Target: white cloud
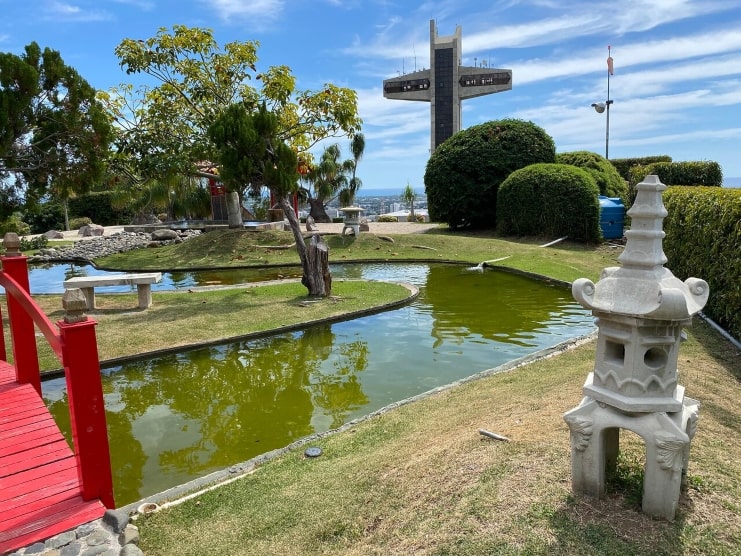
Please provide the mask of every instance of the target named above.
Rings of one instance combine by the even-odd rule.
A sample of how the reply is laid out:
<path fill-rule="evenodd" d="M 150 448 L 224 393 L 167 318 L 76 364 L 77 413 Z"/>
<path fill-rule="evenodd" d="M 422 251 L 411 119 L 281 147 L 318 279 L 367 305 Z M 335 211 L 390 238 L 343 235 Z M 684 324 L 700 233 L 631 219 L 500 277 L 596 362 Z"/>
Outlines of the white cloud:
<path fill-rule="evenodd" d="M 264 24 L 272 22 L 279 18 L 283 11 L 285 0 L 201 0 L 207 5 L 211 7 L 219 16 L 223 20 L 229 22 L 233 19 L 237 19 L 242 22 L 247 21 L 251 23 L 255 27 L 262 27 Z"/>
<path fill-rule="evenodd" d="M 103 10 L 89 10 L 81 8 L 80 6 L 58 1 L 47 2 L 43 18 L 47 20 L 63 22 L 91 22 L 106 21 L 112 19 L 111 14 Z"/>

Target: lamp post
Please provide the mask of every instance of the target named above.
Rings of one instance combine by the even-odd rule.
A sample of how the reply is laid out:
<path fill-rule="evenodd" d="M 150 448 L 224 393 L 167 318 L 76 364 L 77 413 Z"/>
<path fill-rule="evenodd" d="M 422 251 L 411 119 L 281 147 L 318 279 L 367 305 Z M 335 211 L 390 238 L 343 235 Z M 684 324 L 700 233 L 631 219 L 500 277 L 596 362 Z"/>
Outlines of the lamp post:
<path fill-rule="evenodd" d="M 607 64 L 608 68 L 607 75 L 607 98 L 606 102 L 594 103 L 591 105 L 597 113 L 601 113 L 606 112 L 606 128 L 605 151 L 605 158 L 609 160 L 609 141 L 610 119 L 610 106 L 614 103 L 610 98 L 610 77 L 613 73 L 613 59 L 610 54 L 611 46 L 608 46 L 608 53 Z"/>

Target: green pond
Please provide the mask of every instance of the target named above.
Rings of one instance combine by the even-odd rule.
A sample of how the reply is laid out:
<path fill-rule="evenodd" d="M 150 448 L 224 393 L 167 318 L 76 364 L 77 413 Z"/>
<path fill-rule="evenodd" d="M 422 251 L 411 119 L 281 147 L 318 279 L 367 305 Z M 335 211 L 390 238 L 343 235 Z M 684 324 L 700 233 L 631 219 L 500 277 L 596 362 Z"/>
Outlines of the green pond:
<path fill-rule="evenodd" d="M 103 382 L 117 505 L 124 505 L 250 459 L 315 433 L 326 431 L 400 400 L 452 382 L 594 330 L 593 317 L 574 302 L 568 289 L 495 270 L 475 271 L 452 265 L 378 265 L 333 266 L 333 277 L 403 280 L 420 287 L 419 299 L 402 308 L 351 320 L 309 327 L 304 330 L 191 350 L 103 369 Z M 62 428 L 68 435 L 69 421 L 64 378 L 43 382 L 44 398 Z"/>

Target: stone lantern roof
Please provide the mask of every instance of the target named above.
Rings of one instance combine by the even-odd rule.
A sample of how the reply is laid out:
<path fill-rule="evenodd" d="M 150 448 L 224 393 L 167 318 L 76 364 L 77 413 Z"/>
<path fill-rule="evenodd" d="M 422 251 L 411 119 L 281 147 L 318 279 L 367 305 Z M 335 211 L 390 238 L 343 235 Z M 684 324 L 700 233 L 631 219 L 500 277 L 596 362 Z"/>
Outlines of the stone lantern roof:
<path fill-rule="evenodd" d="M 687 319 L 702 309 L 707 302 L 709 291 L 707 283 L 702 279 L 690 278 L 683 282 L 674 276 L 671 271 L 663 266 L 667 261 L 661 244 L 665 234 L 662 229 L 663 219 L 667 214 L 660 195 L 666 188 L 655 175 L 649 175 L 637 187 L 638 193 L 634 205 L 627 213 L 632 219 L 631 228 L 625 233 L 627 240 L 624 251 L 617 260 L 624 266 L 605 268 L 596 284 L 585 278 L 577 279 L 572 286 L 572 292 L 576 300 L 583 306 L 594 311 L 613 313 L 644 318 L 674 321 Z"/>

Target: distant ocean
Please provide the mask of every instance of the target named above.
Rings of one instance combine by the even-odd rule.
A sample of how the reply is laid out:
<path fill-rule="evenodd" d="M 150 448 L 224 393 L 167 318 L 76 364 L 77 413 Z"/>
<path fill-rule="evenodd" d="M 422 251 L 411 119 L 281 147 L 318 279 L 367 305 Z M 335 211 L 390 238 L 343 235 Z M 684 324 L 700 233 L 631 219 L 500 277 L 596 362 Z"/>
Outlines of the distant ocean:
<path fill-rule="evenodd" d="M 389 197 L 387 196 L 401 197 L 404 187 L 397 187 L 395 188 L 387 188 L 365 189 L 362 188 L 358 191 L 357 198 L 370 197 Z M 723 183 L 723 187 L 730 188 L 741 188 L 741 177 L 725 177 Z M 424 187 L 415 188 L 415 192 L 418 196 L 422 196 L 425 194 Z"/>
<path fill-rule="evenodd" d="M 369 189 L 362 188 L 358 191 L 357 196 L 358 198 L 369 197 L 384 197 L 391 196 L 400 197 L 405 189 L 405 185 L 400 187 L 390 188 L 381 188 Z M 415 193 L 418 195 L 425 195 L 424 186 L 419 188 L 414 188 Z"/>

